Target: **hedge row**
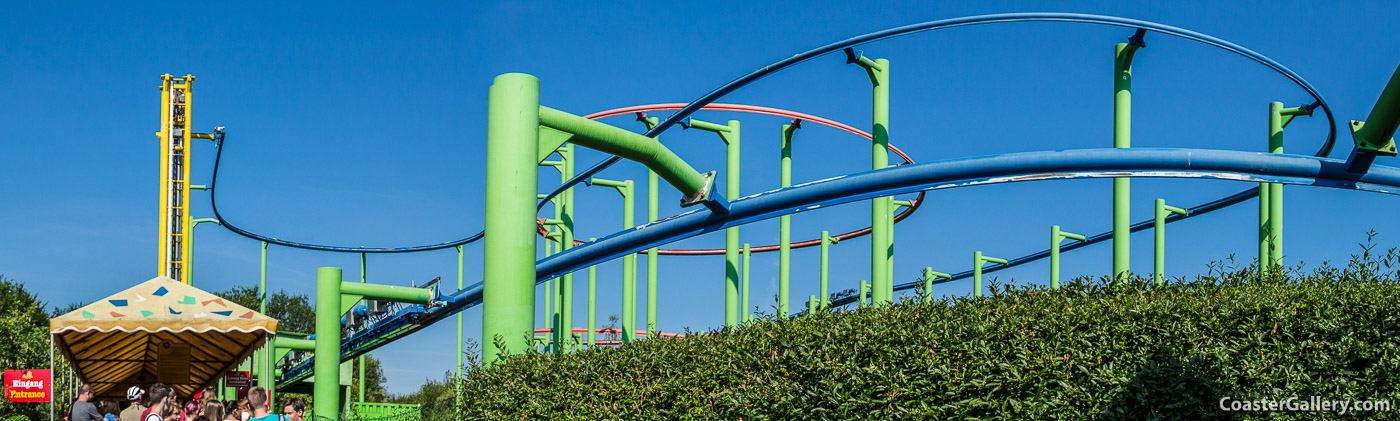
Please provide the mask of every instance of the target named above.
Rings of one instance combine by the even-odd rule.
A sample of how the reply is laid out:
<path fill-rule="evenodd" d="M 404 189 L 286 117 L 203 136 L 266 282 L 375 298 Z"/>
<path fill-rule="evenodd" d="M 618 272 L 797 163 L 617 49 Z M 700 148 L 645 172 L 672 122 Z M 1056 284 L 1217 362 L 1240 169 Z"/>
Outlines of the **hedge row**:
<path fill-rule="evenodd" d="M 1157 288 L 1141 279 L 1115 287 L 1081 278 L 1056 291 L 1034 286 L 1000 286 L 985 298 L 908 299 L 884 308 L 828 311 L 791 318 L 769 318 L 735 329 L 690 334 L 682 339 L 654 339 L 567 355 L 529 355 L 470 370 L 460 386 L 463 419 L 1119 419 L 1400 417 L 1400 408 L 1388 414 L 1229 413 L 1218 409 L 1221 398 L 1241 400 L 1320 396 L 1325 399 L 1387 399 L 1400 405 L 1400 288 L 1395 271 L 1397 252 L 1376 256 L 1367 247 L 1345 269 L 1327 265 L 1306 273 L 1297 267 L 1258 277 L 1256 269 L 1213 266 L 1207 275 Z"/>

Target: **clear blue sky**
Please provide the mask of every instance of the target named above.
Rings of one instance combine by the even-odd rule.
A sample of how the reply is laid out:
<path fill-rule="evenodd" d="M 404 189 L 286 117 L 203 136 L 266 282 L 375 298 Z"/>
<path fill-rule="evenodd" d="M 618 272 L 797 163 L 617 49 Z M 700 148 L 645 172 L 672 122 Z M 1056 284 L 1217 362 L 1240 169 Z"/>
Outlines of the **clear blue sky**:
<path fill-rule="evenodd" d="M 1261 2 L 1250 4 L 1203 2 L 1168 9 L 1121 1 L 1092 3 L 982 2 L 974 6 L 941 2 L 769 3 L 747 1 L 718 4 L 651 2 L 368 4 L 350 2 L 201 5 L 11 4 L 0 20 L 0 248 L 0 269 L 55 305 L 95 300 L 154 276 L 156 266 L 158 75 L 195 74 L 195 130 L 229 127 L 219 189 L 224 216 L 247 229 L 289 240 L 355 246 L 417 245 L 461 238 L 481 228 L 486 92 L 494 75 L 525 71 L 541 78 L 543 104 L 579 114 L 629 105 L 688 101 L 744 73 L 815 46 L 898 25 L 977 14 L 1024 11 L 1084 12 L 1150 20 L 1215 35 L 1270 56 L 1309 79 L 1331 103 L 1341 120 L 1362 119 L 1397 63 L 1393 3 Z M 920 161 L 1010 152 L 1111 146 L 1111 52 L 1132 30 L 1080 24 L 1038 23 L 973 27 L 913 35 L 860 47 L 868 55 L 892 60 L 892 141 Z M 1286 79 L 1240 57 L 1181 39 L 1151 34 L 1135 61 L 1133 146 L 1263 150 L 1268 101 L 1301 104 L 1309 97 Z M 897 228 L 897 283 L 913 280 L 924 265 L 946 272 L 969 270 L 972 250 L 1008 258 L 1045 248 L 1050 224 L 1092 234 L 1109 228 L 1109 180 L 1003 185 L 938 192 L 930 206 Z M 1400 199 L 1373 194 L 1293 187 L 1285 189 L 1287 262 L 1342 262 L 1373 227 L 1385 247 L 1395 244 L 1400 228 L 1385 211 Z M 861 71 L 834 54 L 793 68 L 722 100 L 787 108 L 869 128 L 869 83 Z M 1248 203 L 1170 228 L 1169 270 L 1174 276 L 1202 273 L 1210 260 L 1254 258 L 1256 204 Z M 666 331 L 721 325 L 723 257 L 662 258 L 660 325 Z M 374 352 L 386 365 L 391 393 L 406 393 L 453 366 L 453 325 L 446 322 Z M 206 224 L 197 230 L 196 286 L 215 291 L 258 280 L 258 243 Z M 811 126 L 796 135 L 794 178 L 797 182 L 868 169 L 868 148 L 859 137 Z M 742 119 L 745 194 L 777 187 L 779 118 L 704 112 L 697 119 Z M 339 266 L 357 278 L 358 256 L 273 247 L 269 252 L 271 288 L 312 294 L 316 266 Z M 1147 179 L 1133 182 L 1134 220 L 1150 216 L 1152 198 L 1189 206 L 1248 187 L 1240 182 Z M 370 256 L 368 274 L 373 282 L 400 284 L 455 277 L 455 252 Z M 621 205 L 614 192 L 588 187 L 579 192 L 579 237 L 601 237 L 619 228 Z M 868 205 L 855 204 L 794 216 L 794 240 L 860 228 L 868 221 Z M 723 149 L 715 135 L 673 130 L 662 140 L 701 170 L 723 169 Z M 834 249 L 833 289 L 850 287 L 868 276 L 868 241 L 852 240 Z M 1064 275 L 1108 273 L 1110 246 L 1106 243 L 1064 256 Z M 1312 153 L 1326 133 L 1324 118 L 1295 120 L 1285 136 L 1289 152 Z M 794 251 L 794 309 L 816 290 L 816 249 Z M 776 254 L 755 255 L 752 296 L 764 308 L 776 290 Z M 621 263 L 600 266 L 600 318 L 619 312 Z M 1048 264 L 1038 263 L 998 274 L 1002 282 L 1045 283 Z M 1133 270 L 1150 272 L 1152 233 L 1133 236 Z M 777 220 L 744 226 L 742 241 L 767 244 L 777 239 Z M 205 141 L 195 147 L 194 182 L 208 182 L 214 149 Z M 467 246 L 466 283 L 480 281 L 481 244 Z M 623 163 L 604 173 L 607 178 L 646 180 L 644 167 Z M 722 234 L 679 241 L 678 246 L 723 247 Z M 480 308 L 467 311 L 466 336 L 480 336 Z M 195 194 L 194 216 L 211 217 L 206 193 Z M 968 294 L 969 283 L 940 286 L 939 294 Z M 663 214 L 674 214 L 675 194 L 663 187 Z M 1344 156 L 1349 139 L 1344 132 L 1334 156 Z M 628 117 L 606 121 L 640 131 Z M 542 172 L 542 189 L 552 187 L 553 172 Z M 585 151 L 583 164 L 604 156 Z"/>

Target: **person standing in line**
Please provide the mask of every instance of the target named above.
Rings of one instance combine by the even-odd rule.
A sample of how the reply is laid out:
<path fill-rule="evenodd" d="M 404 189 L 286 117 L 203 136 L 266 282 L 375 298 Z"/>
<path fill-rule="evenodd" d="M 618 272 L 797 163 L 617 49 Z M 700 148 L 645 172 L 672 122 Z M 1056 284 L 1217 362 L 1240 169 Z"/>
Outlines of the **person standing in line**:
<path fill-rule="evenodd" d="M 79 396 L 72 406 L 70 416 L 70 420 L 75 421 L 103 421 L 103 416 L 92 402 L 94 396 L 91 385 L 85 384 L 79 388 Z"/>
<path fill-rule="evenodd" d="M 218 401 L 211 401 L 213 400 L 207 402 L 204 407 L 203 416 L 198 420 L 203 421 L 222 421 L 225 419 L 223 407 Z"/>
<path fill-rule="evenodd" d="M 125 410 L 121 411 L 119 417 L 120 421 L 141 421 L 141 414 L 145 411 L 146 407 L 142 403 L 145 393 L 142 389 L 136 386 L 133 386 L 127 390 L 127 399 L 131 403 Z"/>
<path fill-rule="evenodd" d="M 150 401 L 151 405 L 142 416 L 141 421 L 165 421 L 165 417 L 169 416 L 174 410 L 173 404 L 174 400 L 174 394 L 172 389 L 164 384 L 160 383 L 156 383 L 150 389 Z"/>
<path fill-rule="evenodd" d="M 238 412 L 240 416 L 240 421 L 246 421 L 252 418 L 253 410 L 248 398 L 244 397 L 246 398 L 238 399 L 237 406 L 239 410 Z"/>
<path fill-rule="evenodd" d="M 241 416 L 241 411 L 237 402 L 233 401 L 228 401 L 224 403 L 224 419 L 221 421 L 245 421 Z"/>
<path fill-rule="evenodd" d="M 283 414 L 288 421 L 303 421 L 305 414 L 305 403 L 303 399 L 299 397 L 292 397 L 286 401 L 283 410 Z"/>
<path fill-rule="evenodd" d="M 179 420 L 182 421 L 196 421 L 201 413 L 201 406 L 199 401 L 192 399 L 184 402 L 183 409 L 180 413 Z"/>
<path fill-rule="evenodd" d="M 114 400 L 109 400 L 104 402 L 102 406 L 103 420 L 108 421 L 118 421 L 117 417 L 120 412 L 120 405 Z"/>
<path fill-rule="evenodd" d="M 252 416 L 248 421 L 280 421 L 284 418 L 276 414 L 269 414 L 269 403 L 267 400 L 267 395 L 266 390 L 260 387 L 253 387 L 248 394 L 248 399 L 253 411 Z"/>

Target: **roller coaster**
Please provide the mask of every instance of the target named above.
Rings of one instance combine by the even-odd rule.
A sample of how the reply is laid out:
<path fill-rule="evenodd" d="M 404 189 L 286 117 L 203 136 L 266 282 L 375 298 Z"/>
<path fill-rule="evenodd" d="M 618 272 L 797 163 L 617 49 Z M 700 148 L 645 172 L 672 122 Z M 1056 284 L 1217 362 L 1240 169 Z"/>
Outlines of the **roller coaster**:
<path fill-rule="evenodd" d="M 895 292 L 972 278 L 979 296 L 981 275 L 1048 258 L 1057 264 L 1059 254 L 1110 240 L 1114 245 L 1114 279 L 1127 276 L 1128 234 L 1192 218 L 1260 198 L 1260 268 L 1282 263 L 1282 185 L 1316 186 L 1386 193 L 1400 193 L 1400 168 L 1372 164 L 1376 157 L 1397 154 L 1392 137 L 1400 120 L 1400 68 L 1390 79 L 1368 117 L 1348 124 L 1355 145 L 1346 159 L 1331 159 L 1337 124 L 1331 108 L 1315 88 L 1287 67 L 1251 50 L 1205 34 L 1142 20 L 1070 13 L 1020 13 L 963 17 L 892 28 L 817 47 L 755 70 L 686 103 L 641 105 L 576 116 L 539 104 L 539 80 L 523 73 L 499 75 L 491 88 L 488 113 L 485 230 L 459 240 L 405 247 L 351 247 L 293 242 L 245 229 L 218 212 L 216 185 L 225 140 L 222 130 L 206 136 L 217 144 L 209 196 L 220 225 L 252 240 L 288 247 L 344 253 L 404 253 L 451 248 L 484 240 L 484 281 L 463 287 L 444 295 L 438 286 L 378 289 L 340 284 L 338 268 L 318 273 L 318 303 L 345 311 L 318 316 L 316 334 L 304 340 L 278 341 L 276 358 L 290 350 L 316 351 L 310 357 L 284 361 L 274 372 L 280 387 L 316 376 L 316 401 L 338 402 L 335 366 L 471 308 L 483 306 L 483 360 L 490 364 L 538 345 L 536 333 L 550 332 L 543 345 L 555 353 L 579 349 L 578 334 L 596 335 L 591 316 L 588 329 L 574 328 L 572 274 L 623 256 L 632 275 L 637 256 L 725 254 L 725 324 L 741 326 L 747 295 L 746 261 L 750 253 L 779 252 L 781 257 L 780 313 L 789 314 L 787 254 L 792 248 L 823 247 L 820 297 L 809 297 L 808 312 L 856 304 L 876 306 L 892 304 Z M 987 24 L 1019 22 L 1065 22 L 1115 26 L 1136 30 L 1126 42 L 1115 45 L 1115 124 L 1113 148 L 1028 152 L 917 162 L 894 146 L 888 137 L 890 61 L 868 58 L 853 49 L 867 43 L 920 32 Z M 973 270 L 945 275 L 926 269 L 924 279 L 895 285 L 891 267 L 894 224 L 917 212 L 927 191 L 1017 182 L 1090 178 L 1114 179 L 1114 217 L 1111 231 L 1083 236 L 1057 231 L 1052 248 L 1005 260 L 975 254 Z M 1131 57 L 1146 45 L 1148 33 L 1179 37 L 1228 51 L 1265 66 L 1303 89 L 1313 100 L 1296 107 L 1270 104 L 1271 153 L 1197 149 L 1130 148 Z M 785 146 L 802 124 L 820 124 L 858 135 L 872 144 L 872 170 L 792 185 L 785 158 L 782 188 L 741 196 L 738 187 L 739 122 L 711 123 L 691 118 L 701 110 L 732 111 L 792 118 L 783 131 Z M 868 132 L 829 119 L 788 110 L 717 102 L 727 95 L 765 77 L 819 57 L 845 53 L 845 63 L 860 68 L 872 83 L 872 129 Z M 1127 210 L 1130 178 L 1191 178 L 1255 182 L 1259 187 L 1181 209 L 1161 204 L 1154 218 L 1132 223 Z M 587 242 L 573 239 L 571 190 L 581 182 L 617 188 L 629 205 L 623 230 Z M 870 228 L 798 242 L 790 241 L 786 216 L 859 201 L 871 201 Z M 726 190 L 720 193 L 715 171 L 699 172 L 666 148 L 657 137 L 675 126 L 718 134 L 727 145 Z M 870 290 L 827 292 L 825 248 L 834 242 L 871 235 Z M 1282 128 L 1296 117 L 1310 116 L 1320 109 L 1327 120 L 1328 134 L 1312 156 L 1282 154 Z M 625 158 L 649 168 L 648 223 L 631 223 L 632 183 L 598 179 L 596 175 Z M 780 243 L 753 247 L 738 245 L 738 226 L 782 217 Z M 688 211 L 661 219 L 656 212 L 657 186 L 663 182 L 677 188 Z M 659 249 L 665 244 L 716 231 L 726 231 L 725 249 Z M 536 286 L 547 285 L 558 305 L 546 331 L 535 328 Z M 658 333 L 651 313 L 644 329 L 636 329 L 635 308 L 623 314 L 620 342 Z M 615 155 L 574 174 L 574 144 Z M 536 194 L 540 166 L 559 170 L 561 186 L 546 194 Z M 596 120 L 632 114 L 647 127 L 641 135 Z M 648 311 L 655 309 L 654 259 L 648 275 Z M 334 407 L 316 407 L 318 416 L 335 418 Z M 629 300 L 635 305 L 635 279 L 628 279 Z M 919 198 L 901 202 L 891 196 L 915 193 Z M 536 255 L 539 238 L 546 239 L 544 258 Z M 536 216 L 552 202 L 553 217 Z M 890 152 L 904 161 L 889 166 Z M 182 155 L 181 168 L 188 171 L 188 155 Z M 646 114 L 669 112 L 663 120 Z M 1060 246 L 1061 238 L 1080 240 Z"/>

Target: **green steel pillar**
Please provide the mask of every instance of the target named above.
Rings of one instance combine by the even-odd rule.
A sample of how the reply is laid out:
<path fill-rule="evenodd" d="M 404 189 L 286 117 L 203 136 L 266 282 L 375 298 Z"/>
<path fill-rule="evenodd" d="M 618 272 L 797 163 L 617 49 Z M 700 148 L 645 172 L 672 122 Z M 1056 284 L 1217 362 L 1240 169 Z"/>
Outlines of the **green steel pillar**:
<path fill-rule="evenodd" d="M 636 339 L 636 253 L 629 253 L 623 256 L 623 282 L 622 313 L 621 326 L 623 331 L 622 342 L 629 342 Z M 597 178 L 592 178 L 589 184 L 615 188 L 623 198 L 623 231 L 635 227 L 634 217 L 635 187 L 633 180 L 616 181 Z"/>
<path fill-rule="evenodd" d="M 1088 239 L 1083 235 L 1070 233 L 1061 231 L 1059 225 L 1052 225 L 1052 241 L 1050 259 L 1051 270 L 1050 283 L 1052 289 L 1060 289 L 1060 244 L 1065 239 L 1072 239 L 1083 242 Z"/>
<path fill-rule="evenodd" d="M 895 277 L 894 247 L 895 243 L 894 239 L 895 235 L 894 229 L 894 220 L 893 216 L 898 212 L 901 207 L 911 207 L 914 205 L 913 201 L 895 200 L 891 197 L 889 204 L 890 218 L 886 220 L 888 227 L 890 250 L 887 261 L 887 277 L 893 285 Z M 893 292 L 891 290 L 891 302 Z"/>
<path fill-rule="evenodd" d="M 1260 182 L 1258 189 L 1258 197 L 1259 201 L 1258 216 L 1258 272 L 1262 275 L 1266 272 L 1272 261 L 1270 257 L 1269 236 L 1270 194 L 1270 188 L 1269 183 Z"/>
<path fill-rule="evenodd" d="M 339 416 L 336 403 L 340 402 L 339 369 L 340 362 L 341 330 L 340 317 L 342 313 L 341 304 L 342 269 L 333 267 L 320 267 L 317 272 L 316 315 L 315 332 L 314 389 L 313 398 L 318 402 L 324 402 L 333 404 L 314 406 L 313 413 L 318 418 L 337 420 Z"/>
<path fill-rule="evenodd" d="M 893 284 L 890 278 L 890 261 L 893 246 L 890 234 L 892 229 L 890 209 L 892 197 L 872 198 L 871 272 L 872 302 L 877 307 L 893 302 Z M 848 50 L 848 61 L 857 64 L 866 70 L 873 86 L 872 103 L 872 170 L 880 170 L 888 167 L 889 117 L 889 61 L 885 59 L 872 60 L 863 56 L 857 57 Z"/>
<path fill-rule="evenodd" d="M 1269 236 L 1271 265 L 1281 267 L 1283 263 L 1283 204 L 1282 183 L 1270 183 L 1269 188 Z M 1284 125 L 1282 112 L 1284 105 L 1280 102 L 1270 102 L 1269 107 L 1269 143 L 1270 153 L 1283 154 L 1283 131 Z"/>
<path fill-rule="evenodd" d="M 530 346 L 533 330 L 535 275 L 535 192 L 538 186 L 538 173 L 535 167 L 538 161 L 539 111 L 539 80 L 527 74 L 511 73 L 497 76 L 490 90 L 488 110 L 485 211 L 483 322 L 483 361 L 491 365 L 512 353 L 522 353 Z"/>
<path fill-rule="evenodd" d="M 596 280 L 597 278 L 596 265 L 588 267 L 587 306 L 587 342 L 589 349 L 592 349 L 595 343 L 596 335 Z M 589 242 L 596 241 L 596 238 L 590 238 Z"/>
<path fill-rule="evenodd" d="M 1131 97 L 1132 61 L 1135 51 L 1141 46 L 1129 43 L 1118 43 L 1115 47 L 1113 138 L 1115 148 L 1130 148 L 1131 122 Z M 1130 178 L 1120 177 L 1113 180 L 1113 281 L 1115 285 L 1130 273 Z"/>
<path fill-rule="evenodd" d="M 1167 205 L 1164 199 L 1156 199 L 1155 202 L 1154 238 L 1155 242 L 1154 255 L 1154 281 L 1156 286 L 1162 286 L 1164 282 L 1165 231 L 1166 219 L 1169 214 L 1175 214 L 1183 216 L 1188 216 L 1188 210 Z"/>
<path fill-rule="evenodd" d="M 564 346 L 564 352 L 573 352 L 576 348 L 577 342 L 572 334 L 573 328 L 573 306 L 574 290 L 572 273 L 567 273 L 560 278 L 560 294 L 557 300 L 561 316 L 559 324 L 563 326 Z M 574 193 L 572 187 L 561 194 L 563 203 L 561 217 L 561 241 L 559 247 L 559 252 L 565 251 L 573 247 L 574 239 Z M 558 150 L 564 163 L 561 173 L 561 183 L 574 177 L 574 144 L 567 144 Z"/>
<path fill-rule="evenodd" d="M 791 215 L 782 215 L 780 219 L 779 246 L 779 305 L 778 314 L 783 315 L 789 314 L 790 272 Z M 782 125 L 780 135 L 781 142 L 780 173 L 780 187 L 791 187 L 791 179 L 792 134 L 801 127 L 800 120 L 795 120 L 790 124 Z"/>
<path fill-rule="evenodd" d="M 1350 124 L 1357 150 L 1371 155 L 1388 156 L 1395 156 L 1397 152 L 1395 143 L 1392 137 L 1400 124 L 1400 67 L 1397 67 L 1364 122 L 1352 120 Z"/>
<path fill-rule="evenodd" d="M 461 380 L 463 372 L 463 365 L 462 361 L 463 355 L 463 351 L 462 347 L 463 343 L 462 333 L 463 329 L 463 315 L 461 311 L 456 316 L 456 366 L 457 378 Z M 464 288 L 464 275 L 463 268 L 464 256 L 464 245 L 459 245 L 455 247 L 457 252 L 457 281 L 458 292 Z"/>
<path fill-rule="evenodd" d="M 188 238 L 189 255 L 185 273 L 186 278 L 185 283 L 189 285 L 193 285 L 195 279 L 193 274 L 194 270 L 194 248 L 193 244 L 194 232 L 194 228 L 202 223 L 211 222 L 221 226 L 220 220 L 213 218 L 200 218 L 191 220 L 186 231 Z"/>
<path fill-rule="evenodd" d="M 812 313 L 820 310 L 820 305 L 818 300 L 815 295 L 809 295 L 808 306 L 807 304 L 808 313 Z"/>
<path fill-rule="evenodd" d="M 821 299 L 821 305 L 823 309 L 827 308 L 830 303 L 828 292 L 828 272 L 829 248 L 831 244 L 839 242 L 835 237 L 831 237 L 828 231 L 822 231 L 821 235 L 820 254 L 819 291 Z"/>
<path fill-rule="evenodd" d="M 736 120 L 729 120 L 727 126 L 691 119 L 684 127 L 716 132 L 726 144 L 726 197 L 732 200 L 740 196 L 740 123 Z M 739 226 L 726 228 L 725 305 L 725 326 L 738 326 L 740 321 L 739 288 Z"/>
<path fill-rule="evenodd" d="M 983 285 L 982 281 L 983 265 L 988 262 L 997 263 L 1004 265 L 1009 262 L 1005 259 L 984 256 L 981 251 L 974 251 L 974 297 L 983 297 Z"/>
<path fill-rule="evenodd" d="M 752 320 L 752 311 L 749 304 L 750 280 L 750 245 L 746 242 L 742 247 L 741 303 L 741 322 L 748 322 Z"/>
<path fill-rule="evenodd" d="M 654 338 L 659 330 L 657 326 L 657 287 L 658 279 L 659 247 L 653 247 L 647 250 L 647 277 L 646 286 L 647 290 L 646 301 L 647 311 L 646 320 L 647 338 Z M 653 170 L 648 169 L 648 190 L 647 217 L 648 223 L 659 221 L 659 207 L 658 203 L 659 191 L 659 182 L 657 173 Z M 659 124 L 659 119 L 654 117 L 648 118 L 639 115 L 640 119 L 649 130 Z M 658 135 L 655 142 L 660 142 Z"/>
<path fill-rule="evenodd" d="M 366 355 L 362 355 L 357 359 L 358 367 L 358 382 L 359 386 L 358 391 L 358 402 L 365 402 L 365 381 L 366 359 Z M 360 283 L 367 283 L 366 264 L 366 254 L 361 252 L 360 267 Z"/>
<path fill-rule="evenodd" d="M 868 306 L 867 298 L 870 293 L 870 285 L 867 280 L 860 280 L 858 292 L 858 298 L 859 308 L 864 308 Z"/>
<path fill-rule="evenodd" d="M 259 306 L 259 313 L 266 314 L 267 296 L 267 254 L 268 242 L 261 242 L 260 263 Z M 258 360 L 261 364 L 261 373 L 272 373 L 271 372 L 272 365 L 271 360 L 272 350 L 270 346 L 265 346 L 260 352 Z M 258 384 L 268 390 L 272 390 L 272 375 L 266 374 L 259 377 Z"/>
<path fill-rule="evenodd" d="M 923 272 L 925 282 L 923 286 L 923 294 L 926 300 L 931 299 L 933 282 L 935 279 L 940 278 L 950 279 L 952 278 L 950 274 L 933 271 L 931 267 L 924 267 Z"/>
<path fill-rule="evenodd" d="M 549 329 L 549 339 L 544 346 L 546 351 L 553 349 L 557 352 L 557 348 L 553 347 L 558 343 L 556 340 L 560 335 L 559 327 L 557 322 L 558 314 L 553 305 L 553 298 L 557 295 L 557 291 L 555 287 L 555 277 L 545 281 L 544 307 L 545 323 L 544 327 Z M 544 257 L 550 257 L 553 253 L 554 238 L 557 238 L 557 233 L 551 228 L 545 236 L 544 253 Z"/>
<path fill-rule="evenodd" d="M 572 322 L 572 293 L 573 289 L 572 274 L 566 274 L 547 282 L 546 290 L 550 291 L 546 299 L 546 313 L 551 315 L 551 347 L 555 353 L 569 352 L 573 349 Z M 553 199 L 554 219 L 548 220 L 550 225 L 559 227 L 552 240 L 559 242 L 551 248 L 552 243 L 546 242 L 546 257 L 553 253 L 558 253 L 572 247 L 573 239 L 573 192 L 571 187 Z M 559 171 L 561 184 L 573 177 L 573 144 L 566 143 L 555 150 L 561 157 L 561 161 L 541 161 L 540 166 L 549 166 Z M 553 297 L 553 307 L 550 308 L 551 300 L 549 296 Z"/>

